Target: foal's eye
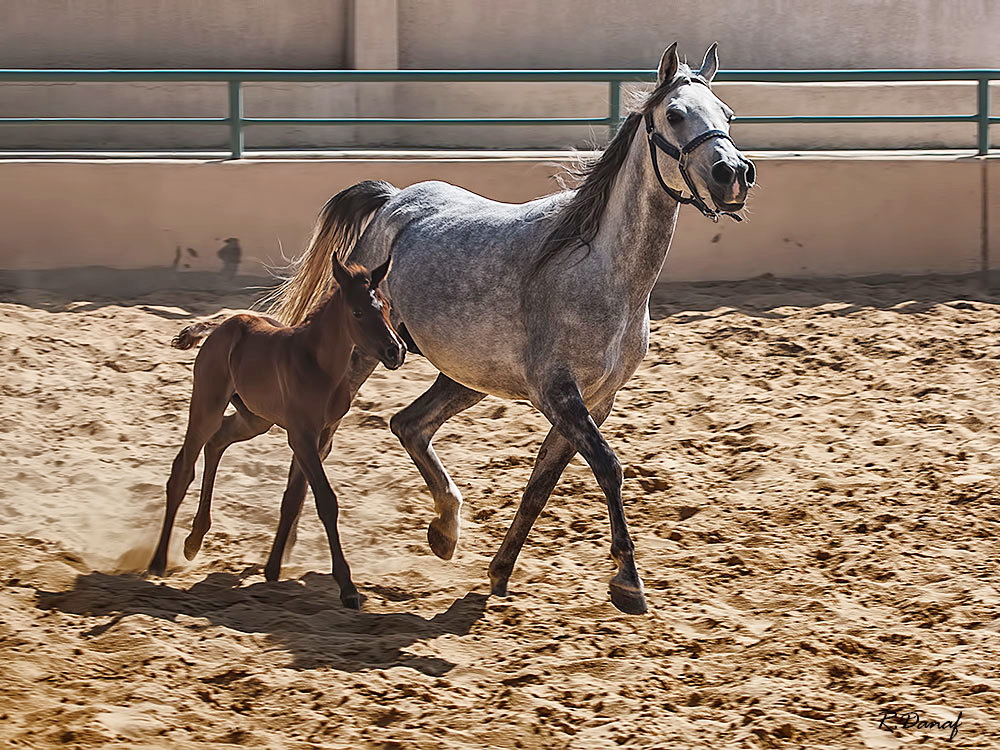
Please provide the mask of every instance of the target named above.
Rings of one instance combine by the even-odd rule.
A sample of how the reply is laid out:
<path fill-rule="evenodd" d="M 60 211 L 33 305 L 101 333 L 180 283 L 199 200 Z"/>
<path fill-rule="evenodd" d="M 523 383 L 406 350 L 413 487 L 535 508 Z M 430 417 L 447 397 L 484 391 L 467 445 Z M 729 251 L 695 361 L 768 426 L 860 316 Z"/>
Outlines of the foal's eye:
<path fill-rule="evenodd" d="M 684 118 L 683 114 L 678 111 L 674 110 L 669 110 L 667 113 L 667 119 L 669 123 L 674 124 L 681 122 Z"/>
<path fill-rule="evenodd" d="M 361 310 L 359 309 L 354 309 L 352 315 L 357 319 L 361 319 L 363 314 Z"/>

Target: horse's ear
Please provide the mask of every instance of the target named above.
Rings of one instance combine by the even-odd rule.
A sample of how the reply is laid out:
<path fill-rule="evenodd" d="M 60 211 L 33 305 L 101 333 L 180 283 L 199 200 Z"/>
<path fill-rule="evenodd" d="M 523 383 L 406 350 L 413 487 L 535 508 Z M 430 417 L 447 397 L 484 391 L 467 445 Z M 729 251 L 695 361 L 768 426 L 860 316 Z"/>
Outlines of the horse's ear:
<path fill-rule="evenodd" d="M 334 280 L 342 288 L 346 288 L 350 280 L 350 275 L 339 257 L 335 253 L 331 258 L 331 266 Z"/>
<path fill-rule="evenodd" d="M 679 61 L 677 53 L 677 43 L 675 40 L 663 53 L 658 68 L 658 77 L 657 81 L 659 85 L 673 80 L 677 73 L 679 65 Z"/>
<path fill-rule="evenodd" d="M 719 62 L 717 50 L 718 44 L 717 41 L 709 47 L 705 55 L 699 74 L 703 78 L 708 82 L 712 82 L 719 68 Z"/>
<path fill-rule="evenodd" d="M 384 263 L 371 271 L 371 286 L 373 289 L 378 287 L 381 282 L 385 277 L 388 271 L 391 261 L 391 255 Z"/>

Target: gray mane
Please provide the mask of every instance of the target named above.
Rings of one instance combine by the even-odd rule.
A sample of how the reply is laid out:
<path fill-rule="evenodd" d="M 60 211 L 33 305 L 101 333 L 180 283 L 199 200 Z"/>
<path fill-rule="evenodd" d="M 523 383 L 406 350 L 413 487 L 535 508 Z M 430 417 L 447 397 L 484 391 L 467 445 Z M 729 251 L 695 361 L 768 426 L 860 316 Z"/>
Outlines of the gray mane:
<path fill-rule="evenodd" d="M 690 79 L 693 73 L 684 63 L 673 80 L 660 84 L 635 105 L 635 110 L 628 115 L 606 148 L 598 158 L 567 169 L 568 174 L 580 182 L 574 194 L 560 209 L 550 232 L 543 241 L 533 269 L 535 273 L 562 252 L 580 247 L 589 247 L 597 233 L 616 178 L 628 156 L 632 141 L 646 113 L 651 111 L 661 103 L 668 92 L 685 79 Z"/>

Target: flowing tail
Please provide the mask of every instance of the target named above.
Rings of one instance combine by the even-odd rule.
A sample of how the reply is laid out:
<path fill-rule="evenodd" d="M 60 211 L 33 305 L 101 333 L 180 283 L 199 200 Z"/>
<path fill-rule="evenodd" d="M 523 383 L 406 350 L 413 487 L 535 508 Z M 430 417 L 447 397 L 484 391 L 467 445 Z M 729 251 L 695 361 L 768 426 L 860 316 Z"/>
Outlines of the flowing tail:
<path fill-rule="evenodd" d="M 221 325 L 221 322 L 204 321 L 190 325 L 181 330 L 171 341 L 171 346 L 175 348 L 184 350 L 193 348 L 204 338 Z"/>
<path fill-rule="evenodd" d="M 332 278 L 331 260 L 334 254 L 344 261 L 357 242 L 372 215 L 388 201 L 399 189 L 384 181 L 364 181 L 342 191 L 328 200 L 318 216 L 310 242 L 304 254 L 290 265 L 289 269 L 292 273 L 280 286 L 259 301 L 267 307 L 267 312 L 287 325 L 298 325 L 320 300 L 329 288 Z"/>

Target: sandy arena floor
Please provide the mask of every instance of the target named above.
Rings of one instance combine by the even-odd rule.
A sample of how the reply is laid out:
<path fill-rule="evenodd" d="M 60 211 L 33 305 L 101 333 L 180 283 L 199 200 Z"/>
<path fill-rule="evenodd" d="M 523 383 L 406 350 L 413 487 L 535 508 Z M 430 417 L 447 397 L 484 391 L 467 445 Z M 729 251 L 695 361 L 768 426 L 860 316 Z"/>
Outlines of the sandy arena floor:
<path fill-rule="evenodd" d="M 993 748 L 1000 746 L 1000 589 L 997 584 L 1000 529 L 1000 302 L 968 280 L 919 279 L 902 282 L 780 282 L 766 278 L 745 283 L 670 286 L 658 292 L 650 351 L 604 429 L 627 469 L 625 498 L 652 613 L 635 619 L 615 612 L 605 593 L 612 570 L 604 499 L 583 462 L 571 465 L 523 552 L 507 599 L 489 599 L 485 569 L 513 514 L 546 425 L 528 405 L 489 399 L 445 425 L 435 444 L 467 499 L 459 554 L 449 564 L 431 556 L 424 535 L 432 504 L 418 474 L 387 428 L 387 419 L 431 383 L 434 370 L 418 356 L 395 374 L 379 369 L 356 400 L 327 465 L 342 502 L 341 529 L 356 581 L 368 600 L 362 613 L 342 610 L 328 575 L 328 552 L 310 498 L 285 581 L 268 586 L 259 571 L 274 532 L 289 454 L 280 430 L 229 450 L 218 475 L 214 527 L 199 558 L 163 580 L 139 576 L 161 521 L 164 480 L 183 431 L 193 352 L 172 351 L 166 342 L 191 317 L 248 304 L 249 295 L 167 291 L 119 301 L 8 289 L 0 299 L 0 745 L 16 747 L 510 748 Z M 962 719 L 951 743 L 948 729 L 878 728 L 883 710 L 918 711 L 923 719 Z M 196 506 L 196 485 L 181 510 L 175 543 L 182 541 Z"/>

